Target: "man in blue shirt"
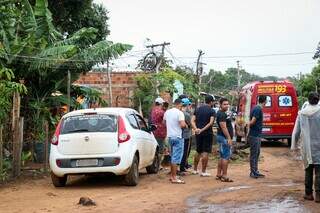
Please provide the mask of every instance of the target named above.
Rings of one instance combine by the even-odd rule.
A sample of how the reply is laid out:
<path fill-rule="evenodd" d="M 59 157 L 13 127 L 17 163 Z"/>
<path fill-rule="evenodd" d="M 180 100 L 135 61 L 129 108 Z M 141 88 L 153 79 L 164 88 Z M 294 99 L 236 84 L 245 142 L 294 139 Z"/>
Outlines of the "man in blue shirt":
<path fill-rule="evenodd" d="M 249 125 L 250 129 L 249 134 L 248 141 L 250 145 L 250 177 L 253 178 L 262 178 L 266 176 L 262 174 L 258 171 L 258 163 L 260 152 L 261 142 L 261 138 L 263 122 L 263 113 L 262 109 L 265 105 L 267 100 L 265 95 L 260 95 L 258 98 L 258 105 L 255 106 L 252 111 L 250 115 L 250 121 Z"/>

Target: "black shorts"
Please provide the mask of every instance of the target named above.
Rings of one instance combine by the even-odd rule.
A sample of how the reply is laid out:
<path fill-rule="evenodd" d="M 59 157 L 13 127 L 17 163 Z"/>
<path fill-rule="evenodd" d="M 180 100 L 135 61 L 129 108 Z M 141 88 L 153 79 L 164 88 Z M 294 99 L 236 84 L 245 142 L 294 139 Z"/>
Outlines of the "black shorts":
<path fill-rule="evenodd" d="M 196 150 L 198 153 L 202 153 L 207 152 L 205 153 L 210 153 L 212 152 L 213 136 L 212 134 L 198 134 L 200 135 L 196 135 Z"/>

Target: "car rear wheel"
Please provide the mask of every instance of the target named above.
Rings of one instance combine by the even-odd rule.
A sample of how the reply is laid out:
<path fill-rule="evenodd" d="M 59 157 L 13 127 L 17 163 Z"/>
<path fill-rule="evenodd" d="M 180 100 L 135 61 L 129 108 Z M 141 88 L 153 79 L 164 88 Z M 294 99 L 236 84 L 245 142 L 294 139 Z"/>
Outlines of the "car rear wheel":
<path fill-rule="evenodd" d="M 153 162 L 150 166 L 146 167 L 147 173 L 150 174 L 154 174 L 158 173 L 158 172 L 160 168 L 160 156 L 158 150 L 156 150 Z"/>
<path fill-rule="evenodd" d="M 138 184 L 139 180 L 139 162 L 137 156 L 134 156 L 132 164 L 128 174 L 124 176 L 124 184 L 128 186 L 136 186 Z"/>
<path fill-rule="evenodd" d="M 67 179 L 67 175 L 62 176 L 64 177 L 59 177 L 55 175 L 55 174 L 51 172 L 51 178 L 52 182 L 55 187 L 64 187 L 66 185 Z"/>

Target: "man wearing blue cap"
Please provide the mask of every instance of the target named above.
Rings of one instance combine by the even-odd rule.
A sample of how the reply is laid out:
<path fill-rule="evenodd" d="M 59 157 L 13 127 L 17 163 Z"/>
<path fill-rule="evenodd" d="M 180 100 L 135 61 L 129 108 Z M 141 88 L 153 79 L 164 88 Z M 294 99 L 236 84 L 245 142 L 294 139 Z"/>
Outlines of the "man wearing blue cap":
<path fill-rule="evenodd" d="M 190 151 L 190 146 L 191 128 L 191 116 L 190 109 L 191 101 L 187 98 L 183 98 L 182 101 L 182 112 L 184 113 L 185 117 L 185 121 L 187 125 L 186 127 L 182 129 L 182 137 L 184 140 L 184 151 L 182 159 L 180 166 L 180 173 L 185 172 L 186 172 L 187 167 L 188 163 L 188 158 Z"/>

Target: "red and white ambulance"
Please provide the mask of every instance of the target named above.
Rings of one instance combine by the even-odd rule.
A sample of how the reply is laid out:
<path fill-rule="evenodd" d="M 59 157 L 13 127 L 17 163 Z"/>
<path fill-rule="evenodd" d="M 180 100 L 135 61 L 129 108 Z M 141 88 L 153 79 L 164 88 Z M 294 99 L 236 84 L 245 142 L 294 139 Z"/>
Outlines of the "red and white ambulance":
<path fill-rule="evenodd" d="M 262 138 L 270 140 L 284 139 L 288 139 L 288 145 L 292 144 L 291 143 L 291 136 L 294 126 L 295 122 L 298 112 L 298 105 L 297 94 L 294 86 L 291 82 L 287 81 L 259 81 L 250 83 L 243 87 L 242 91 L 240 93 L 240 97 L 238 111 L 238 115 L 243 116 L 244 120 L 248 122 L 250 118 L 250 113 L 252 109 L 258 102 L 258 95 L 266 95 L 267 99 L 267 103 L 263 110 L 264 116 L 263 121 Z"/>

